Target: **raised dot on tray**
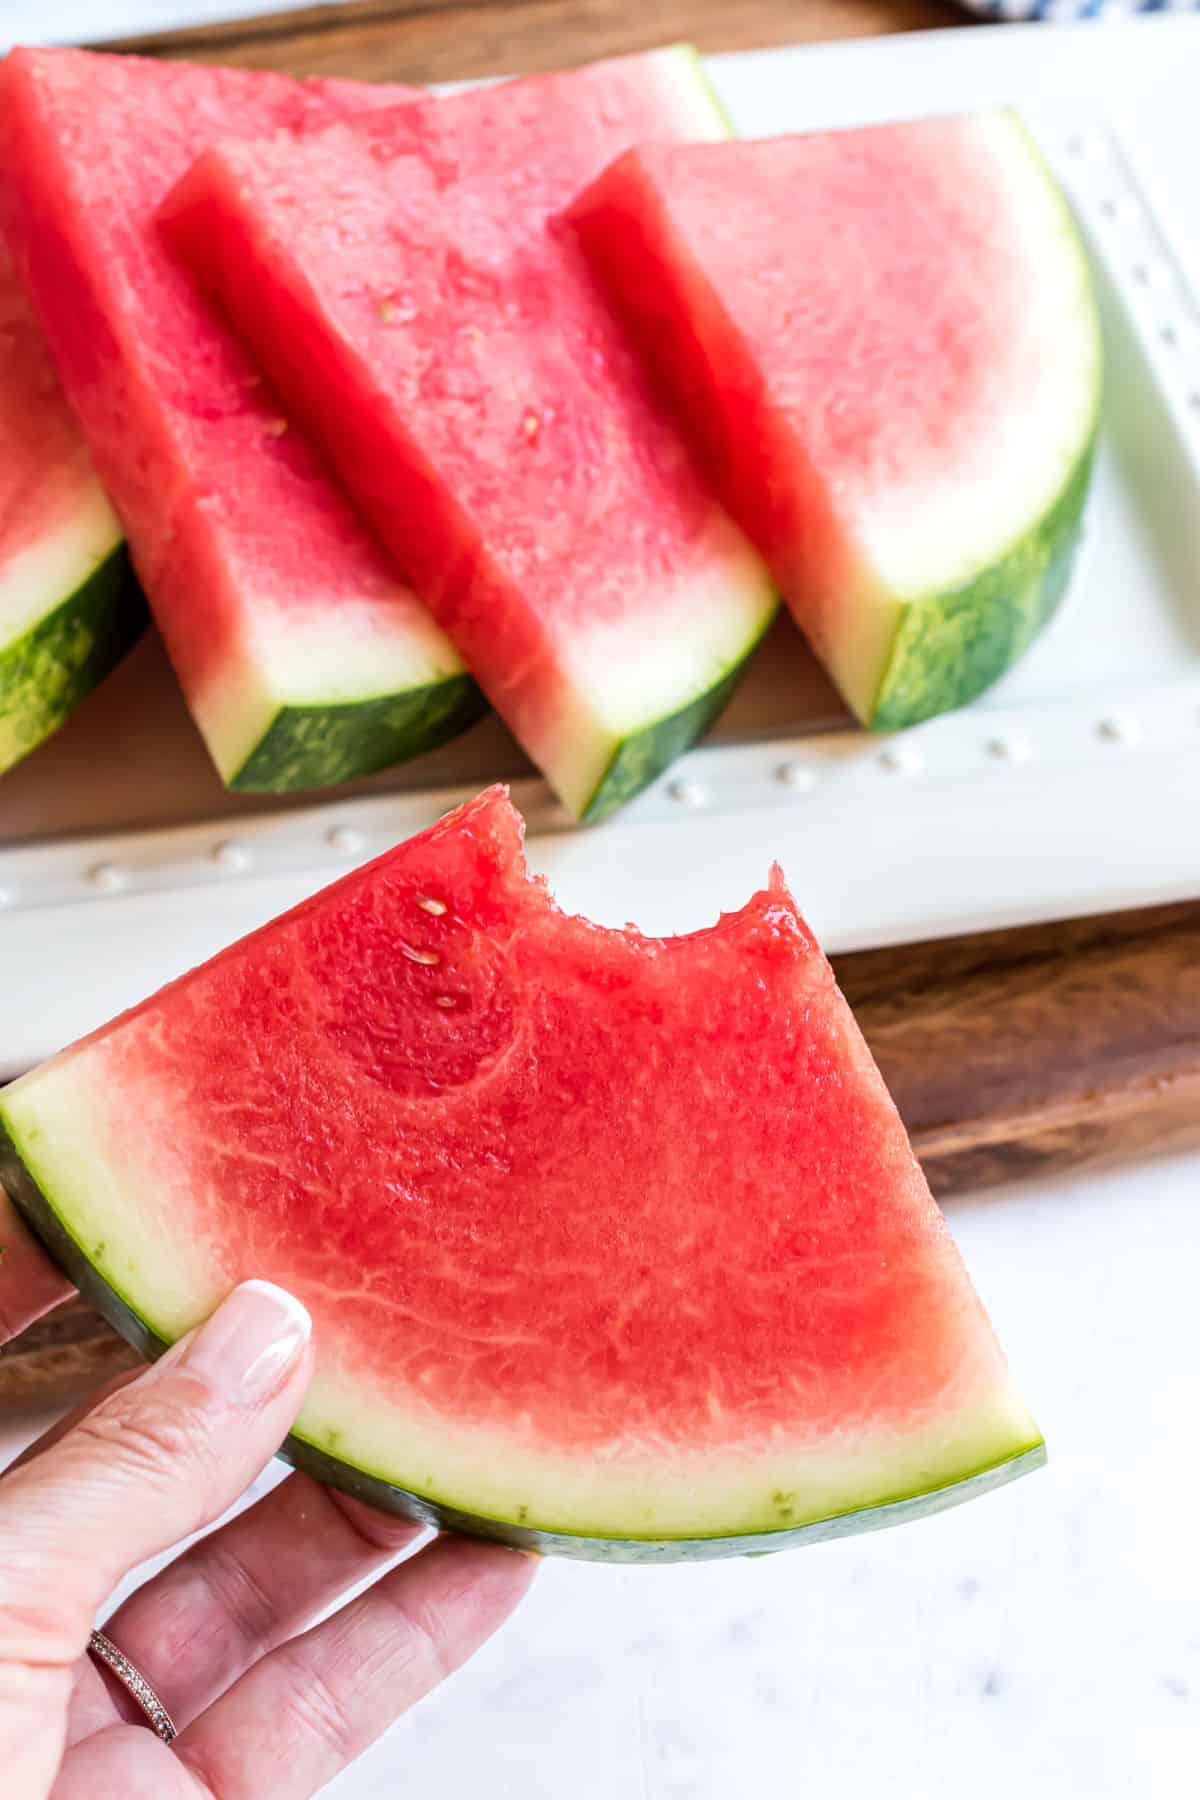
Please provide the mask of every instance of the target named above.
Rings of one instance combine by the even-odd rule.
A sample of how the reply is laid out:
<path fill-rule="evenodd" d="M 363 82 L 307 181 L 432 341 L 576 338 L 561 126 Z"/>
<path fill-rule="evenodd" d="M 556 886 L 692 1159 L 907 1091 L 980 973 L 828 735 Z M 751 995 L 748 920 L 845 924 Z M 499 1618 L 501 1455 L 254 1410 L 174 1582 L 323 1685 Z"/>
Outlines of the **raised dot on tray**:
<path fill-rule="evenodd" d="M 810 764 L 795 760 L 789 760 L 779 764 L 775 771 L 775 780 L 797 792 L 810 790 L 815 786 L 817 778 L 816 772 Z"/>
<path fill-rule="evenodd" d="M 345 825 L 333 826 L 327 833 L 326 840 L 331 848 L 340 853 L 347 854 L 355 854 L 365 847 L 366 840 L 364 832 L 356 827 Z"/>
<path fill-rule="evenodd" d="M 703 806 L 705 797 L 703 790 L 698 784 L 683 778 L 675 778 L 668 784 L 667 791 L 670 798 L 678 804 L 692 808 Z"/>
<path fill-rule="evenodd" d="M 126 887 L 128 878 L 125 872 L 114 863 L 104 862 L 94 865 L 88 872 L 88 877 L 94 887 L 105 892 L 117 892 Z"/>
<path fill-rule="evenodd" d="M 1069 154 L 1079 157 L 1092 159 L 1098 157 L 1101 152 L 1101 142 L 1096 133 L 1077 131 L 1070 134 L 1065 141 L 1065 147 Z"/>
<path fill-rule="evenodd" d="M 215 845 L 211 853 L 212 860 L 225 870 L 232 872 L 240 872 L 249 868 L 253 860 L 252 855 L 248 848 L 235 840 L 223 840 Z"/>
<path fill-rule="evenodd" d="M 881 767 L 891 773 L 913 776 L 921 771 L 922 765 L 921 755 L 913 747 L 902 745 L 892 745 L 880 753 L 878 760 Z"/>
<path fill-rule="evenodd" d="M 1119 746 L 1130 747 L 1139 743 L 1143 735 L 1139 722 L 1129 716 L 1111 715 L 1099 720 L 1097 727 L 1097 733 L 1101 740 Z"/>
<path fill-rule="evenodd" d="M 1010 733 L 997 736 L 989 740 L 987 748 L 990 755 L 996 760 L 1011 763 L 1018 763 L 1030 760 L 1033 754 L 1031 742 L 1020 733 Z"/>

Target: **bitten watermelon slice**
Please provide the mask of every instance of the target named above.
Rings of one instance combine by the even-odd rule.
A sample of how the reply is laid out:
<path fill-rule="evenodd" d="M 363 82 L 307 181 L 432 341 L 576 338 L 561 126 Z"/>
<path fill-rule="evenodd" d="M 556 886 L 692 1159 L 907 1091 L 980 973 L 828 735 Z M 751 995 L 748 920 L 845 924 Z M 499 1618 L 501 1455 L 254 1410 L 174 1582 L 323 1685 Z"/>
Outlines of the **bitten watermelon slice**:
<path fill-rule="evenodd" d="M 245 1277 L 270 1277 L 298 1293 L 314 1313 L 318 1368 L 287 1455 L 325 1479 L 402 1514 L 564 1554 L 634 1560 L 743 1553 L 890 1523 L 965 1499 L 1042 1461 L 1042 1445 L 856 1025 L 779 875 L 742 910 L 691 936 L 659 940 L 565 916 L 523 868 L 520 819 L 496 788 L 194 971 L 0 1093 L 0 1177 L 54 1253 L 116 1326 L 146 1348 L 177 1338 Z"/>
<path fill-rule="evenodd" d="M 11 766 L 53 733 L 134 642 L 145 624 L 145 605 L 130 570 L 119 525 L 93 470 L 81 434 L 62 393 L 46 347 L 4 247 L 0 241 L 0 773 Z"/>
<path fill-rule="evenodd" d="M 223 145 L 202 158 L 171 199 L 164 223 L 176 247 L 232 316 L 464 656 L 491 702 L 575 814 L 595 820 L 637 792 L 706 726 L 777 605 L 762 563 L 708 492 L 591 280 L 573 240 L 547 223 L 618 151 L 643 138 L 714 137 L 727 129 L 690 51 L 674 49 L 472 92 L 355 122 L 296 142 Z"/>
<path fill-rule="evenodd" d="M 481 701 L 456 652 L 407 590 L 231 333 L 207 308 L 160 241 L 152 217 L 164 194 L 210 138 L 302 128 L 401 99 L 406 91 L 337 83 L 300 84 L 281 76 L 76 52 L 21 50 L 0 65 L 0 211 L 67 391 L 128 536 L 131 552 L 188 703 L 223 779 L 234 788 L 277 789 L 323 785 L 366 772 L 451 736 L 479 713 Z"/>
<path fill-rule="evenodd" d="M 964 703 L 989 685 L 1023 652 L 1063 595 L 1079 534 L 1097 424 L 1101 377 L 1100 339 L 1085 258 L 1065 204 L 1017 116 L 1000 112 L 742 144 L 638 148 L 605 173 L 573 208 L 573 221 L 597 274 L 670 391 L 719 492 L 767 557 L 788 602 L 852 709 L 870 726 L 891 730 Z"/>

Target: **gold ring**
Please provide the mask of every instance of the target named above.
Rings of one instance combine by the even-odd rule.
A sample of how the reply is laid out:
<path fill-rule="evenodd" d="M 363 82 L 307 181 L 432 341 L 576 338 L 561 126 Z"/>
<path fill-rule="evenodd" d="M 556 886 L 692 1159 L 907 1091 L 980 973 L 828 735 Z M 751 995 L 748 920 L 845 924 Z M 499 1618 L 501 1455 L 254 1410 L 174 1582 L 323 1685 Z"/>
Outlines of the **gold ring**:
<path fill-rule="evenodd" d="M 98 1630 L 93 1630 L 90 1635 L 88 1650 L 110 1670 L 131 1695 L 146 1716 L 148 1723 L 162 1741 L 169 1744 L 177 1735 L 177 1729 L 169 1713 L 150 1684 L 108 1637 Z"/>

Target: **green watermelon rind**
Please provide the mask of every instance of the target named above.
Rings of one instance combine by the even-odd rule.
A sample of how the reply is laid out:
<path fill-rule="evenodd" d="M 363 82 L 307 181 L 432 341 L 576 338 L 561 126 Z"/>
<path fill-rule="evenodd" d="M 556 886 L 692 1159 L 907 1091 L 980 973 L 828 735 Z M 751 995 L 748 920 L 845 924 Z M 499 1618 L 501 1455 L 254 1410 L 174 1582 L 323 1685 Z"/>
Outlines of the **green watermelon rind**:
<path fill-rule="evenodd" d="M 684 706 L 629 735 L 616 744 L 605 771 L 579 815 L 580 823 L 592 824 L 601 821 L 631 801 L 693 745 L 722 712 L 736 686 L 747 663 L 774 621 L 778 602 L 767 604 L 755 630 L 747 639 L 741 654 L 723 670 L 716 680 Z"/>
<path fill-rule="evenodd" d="M 42 614 L 17 637 L 0 647 L 0 774 L 13 766 L 61 727 L 81 700 L 113 669 L 140 636 L 149 619 L 146 604 L 131 567 L 125 546 L 120 540 L 65 598 L 56 597 Z"/>
<path fill-rule="evenodd" d="M 577 1560 L 619 1563 L 660 1563 L 761 1555 L 899 1524 L 940 1512 L 1015 1480 L 1046 1463 L 1045 1444 L 1039 1436 L 1011 1445 L 1006 1453 L 969 1470 L 903 1492 L 873 1498 L 867 1506 L 769 1530 L 675 1538 L 595 1536 L 544 1529 L 526 1521 L 481 1516 L 405 1488 L 383 1476 L 338 1458 L 300 1433 L 292 1433 L 277 1452 L 291 1466 L 386 1513 L 436 1529 L 498 1542 L 519 1549 Z M 128 1299 L 102 1275 L 40 1184 L 31 1158 L 20 1146 L 14 1125 L 0 1102 L 0 1183 L 50 1255 L 105 1320 L 149 1361 L 169 1347 Z M 98 1244 L 92 1253 L 100 1259 L 106 1246 Z"/>
<path fill-rule="evenodd" d="M 472 676 L 463 673 L 405 690 L 347 701 L 281 706 L 239 767 L 225 780 L 232 791 L 279 793 L 330 786 L 366 776 L 437 747 L 464 732 L 487 712 L 487 703 Z"/>
<path fill-rule="evenodd" d="M 1038 521 L 1001 558 L 960 587 L 904 604 L 867 725 L 874 731 L 891 732 L 959 708 L 990 688 L 1017 662 L 1056 613 L 1069 585 L 1081 539 L 1095 449 L 1095 428 L 1059 494 Z"/>

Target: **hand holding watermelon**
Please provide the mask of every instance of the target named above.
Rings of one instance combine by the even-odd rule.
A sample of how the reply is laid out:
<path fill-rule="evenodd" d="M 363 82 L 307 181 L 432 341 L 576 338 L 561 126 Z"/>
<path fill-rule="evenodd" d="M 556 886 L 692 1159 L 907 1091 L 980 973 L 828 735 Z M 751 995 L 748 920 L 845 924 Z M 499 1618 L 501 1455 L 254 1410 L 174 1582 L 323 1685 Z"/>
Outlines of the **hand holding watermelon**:
<path fill-rule="evenodd" d="M 88 1651 L 92 1620 L 113 1586 L 137 1563 L 211 1523 L 265 1464 L 295 1416 L 311 1373 L 310 1317 L 290 1295 L 266 1282 L 250 1282 L 237 1289 L 209 1321 L 136 1379 L 124 1376 L 36 1447 L 0 1486 L 0 1741 L 6 1792 L 23 1800 L 91 1800 L 98 1795 L 154 1794 L 157 1800 L 306 1800 L 491 1633 L 527 1588 L 534 1565 L 520 1553 L 465 1540 L 439 1539 L 312 1631 L 304 1627 L 350 1587 L 383 1570 L 419 1531 L 294 1475 L 236 1519 L 183 1554 L 121 1605 L 110 1624 L 128 1675 L 109 1675 Z M 0 1338 L 59 1297 L 59 1278 L 28 1239 L 0 1194 L 4 1262 L 0 1266 Z M 127 1691 L 130 1666 L 154 1692 L 140 1703 Z M 153 1724 L 156 1696 L 171 1718 Z"/>

